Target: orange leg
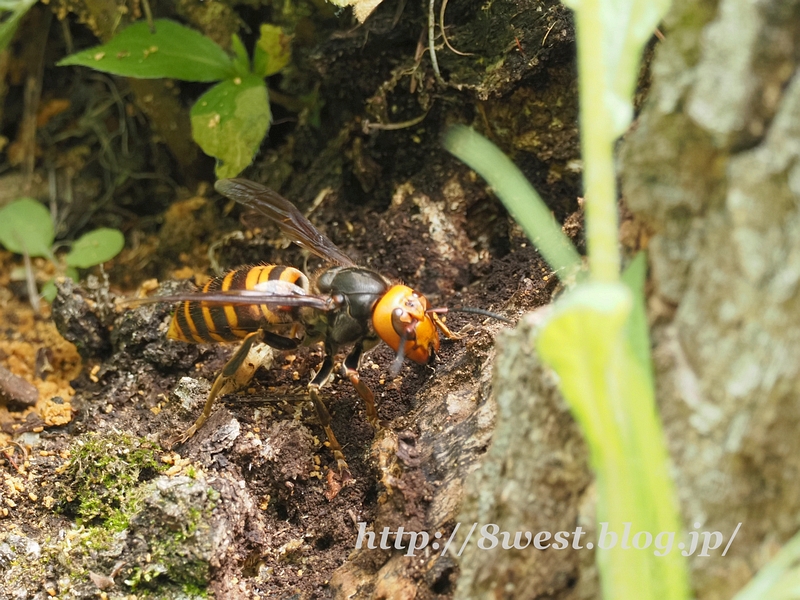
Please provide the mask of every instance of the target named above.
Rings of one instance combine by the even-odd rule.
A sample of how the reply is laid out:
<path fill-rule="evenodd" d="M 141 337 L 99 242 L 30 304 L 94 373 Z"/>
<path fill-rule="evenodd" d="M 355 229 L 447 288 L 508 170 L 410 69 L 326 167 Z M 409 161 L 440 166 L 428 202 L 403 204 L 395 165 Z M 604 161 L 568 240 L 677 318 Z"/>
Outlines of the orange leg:
<path fill-rule="evenodd" d="M 246 336 L 240 346 L 224 366 L 216 378 L 212 386 L 202 412 L 193 425 L 182 434 L 173 438 L 167 442 L 169 448 L 184 443 L 194 435 L 204 424 L 209 418 L 215 401 L 221 389 L 235 374 L 246 358 L 253 344 L 262 340 L 263 332 L 259 330 Z"/>
<path fill-rule="evenodd" d="M 358 369 L 363 352 L 363 345 L 359 342 L 346 358 L 343 365 L 344 375 L 349 379 L 351 383 L 365 403 L 366 407 L 367 419 L 376 432 L 381 428 L 375 404 L 374 394 L 364 382 L 360 380 Z"/>
<path fill-rule="evenodd" d="M 334 353 L 333 349 L 326 344 L 325 351 L 325 357 L 319 371 L 308 386 L 309 394 L 314 404 L 319 419 L 327 438 L 332 453 L 337 463 L 337 468 L 343 480 L 350 480 L 352 478 L 341 447 L 331 427 L 331 416 L 320 394 L 319 390 L 329 379 L 333 370 L 333 361 L 332 357 Z"/>
<path fill-rule="evenodd" d="M 436 326 L 442 333 L 446 338 L 454 340 L 462 339 L 463 336 L 452 332 L 446 325 L 442 319 L 435 313 L 431 313 L 431 316 Z"/>

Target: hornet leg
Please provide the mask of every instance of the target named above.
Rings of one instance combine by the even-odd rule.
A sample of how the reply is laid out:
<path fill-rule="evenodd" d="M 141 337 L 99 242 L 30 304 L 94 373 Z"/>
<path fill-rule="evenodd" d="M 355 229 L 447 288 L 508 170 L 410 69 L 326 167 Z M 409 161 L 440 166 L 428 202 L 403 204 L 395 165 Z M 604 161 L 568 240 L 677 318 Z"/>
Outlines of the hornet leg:
<path fill-rule="evenodd" d="M 381 426 L 379 421 L 374 399 L 374 394 L 364 382 L 360 380 L 358 369 L 363 351 L 362 343 L 358 343 L 348 355 L 345 360 L 343 366 L 344 373 L 365 403 L 366 407 L 367 419 L 375 431 L 379 430 Z"/>
<path fill-rule="evenodd" d="M 446 325 L 442 319 L 435 313 L 431 313 L 432 318 L 436 326 L 446 338 L 453 340 L 457 340 L 462 339 L 462 335 L 452 332 Z"/>
<path fill-rule="evenodd" d="M 331 416 L 320 394 L 319 390 L 328 380 L 333 370 L 333 349 L 328 347 L 326 343 L 325 353 L 325 357 L 319 371 L 314 378 L 308 385 L 309 394 L 314 404 L 319 419 L 328 440 L 331 451 L 337 463 L 338 470 L 343 479 L 352 479 L 341 447 L 330 425 L 331 421 Z"/>
<path fill-rule="evenodd" d="M 200 429 L 210 416 L 213 405 L 220 391 L 225 384 L 236 372 L 247 356 L 252 345 L 262 339 L 263 332 L 260 330 L 251 333 L 244 338 L 243 342 L 224 366 L 216 378 L 212 386 L 202 412 L 193 425 L 181 435 L 171 440 L 168 444 L 170 448 L 177 444 L 183 444 L 189 439 Z"/>

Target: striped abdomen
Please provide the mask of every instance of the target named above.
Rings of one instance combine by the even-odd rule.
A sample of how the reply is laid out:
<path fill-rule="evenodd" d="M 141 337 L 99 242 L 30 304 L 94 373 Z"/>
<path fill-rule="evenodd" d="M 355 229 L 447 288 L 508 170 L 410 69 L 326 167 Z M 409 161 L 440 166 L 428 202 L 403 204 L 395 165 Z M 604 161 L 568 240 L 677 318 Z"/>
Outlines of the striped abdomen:
<path fill-rule="evenodd" d="M 186 301 L 177 306 L 166 337 L 190 343 L 236 342 L 265 325 L 278 326 L 296 321 L 294 309 L 272 311 L 266 305 L 210 305 L 196 301 Z M 296 285 L 307 292 L 309 288 L 308 278 L 296 268 L 274 265 L 264 265 L 252 267 L 244 267 L 231 271 L 222 277 L 213 278 L 203 286 L 203 291 L 253 290 L 257 284 L 273 281 L 280 281 Z"/>

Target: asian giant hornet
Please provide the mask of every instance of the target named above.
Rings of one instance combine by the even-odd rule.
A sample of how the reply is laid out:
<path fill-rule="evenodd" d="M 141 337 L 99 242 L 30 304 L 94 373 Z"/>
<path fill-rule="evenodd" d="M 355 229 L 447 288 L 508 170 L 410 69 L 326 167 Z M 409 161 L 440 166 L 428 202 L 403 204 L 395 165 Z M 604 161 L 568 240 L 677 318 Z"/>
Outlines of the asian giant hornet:
<path fill-rule="evenodd" d="M 358 266 L 312 225 L 293 204 L 268 188 L 246 179 L 219 180 L 214 187 L 221 194 L 268 217 L 296 244 L 335 265 L 311 278 L 296 268 L 274 265 L 238 268 L 209 281 L 201 291 L 150 299 L 159 302 L 179 302 L 169 327 L 168 338 L 191 343 L 243 342 L 214 380 L 202 413 L 191 427 L 175 441 L 181 444 L 194 435 L 210 416 L 213 405 L 221 390 L 241 366 L 254 343 L 262 342 L 282 351 L 320 342 L 324 343 L 324 360 L 307 387 L 341 475 L 348 474 L 347 463 L 331 426 L 331 416 L 319 392 L 333 373 L 335 355 L 342 346 L 352 346 L 342 365 L 343 371 L 365 403 L 368 421 L 377 430 L 379 423 L 373 393 L 359 377 L 358 369 L 363 355 L 382 340 L 397 353 L 391 371 L 396 374 L 406 356 L 418 364 L 429 364 L 440 347 L 439 333 L 450 339 L 460 338 L 445 325 L 439 315 L 449 311 L 445 308 L 433 308 L 423 295 L 407 286 L 393 283 L 373 270 Z M 507 321 L 504 317 L 483 310 L 466 308 L 461 310 Z"/>

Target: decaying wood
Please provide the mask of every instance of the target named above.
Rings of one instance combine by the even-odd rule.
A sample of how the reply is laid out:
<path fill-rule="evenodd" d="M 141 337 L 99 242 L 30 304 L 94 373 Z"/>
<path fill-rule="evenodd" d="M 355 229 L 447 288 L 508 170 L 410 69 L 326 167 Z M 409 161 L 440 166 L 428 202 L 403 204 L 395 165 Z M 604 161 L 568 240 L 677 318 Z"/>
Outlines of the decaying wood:
<path fill-rule="evenodd" d="M 514 331 L 503 334 L 498 340 L 498 355 L 493 380 L 493 393 L 498 405 L 497 424 L 490 447 L 479 468 L 467 479 L 466 500 L 458 518 L 463 525 L 458 547 L 467 539 L 464 533 L 474 522 L 478 525 L 460 560 L 461 572 L 455 597 L 463 599 L 484 598 L 532 599 L 545 597 L 565 599 L 598 597 L 598 583 L 593 564 L 594 552 L 577 548 L 536 550 L 532 543 L 522 549 L 503 548 L 503 541 L 514 543 L 517 532 L 521 532 L 518 545 L 525 546 L 528 532 L 533 536 L 540 532 L 575 531 L 578 526 L 588 533 L 583 542 L 594 538 L 594 497 L 585 444 L 557 389 L 552 372 L 542 366 L 535 352 L 536 314 L 529 314 Z M 499 526 L 486 531 L 499 539 L 496 547 L 490 548 L 494 540 L 487 538 L 478 546 L 481 529 L 491 525 Z M 498 532 L 510 532 L 505 541 Z"/>

